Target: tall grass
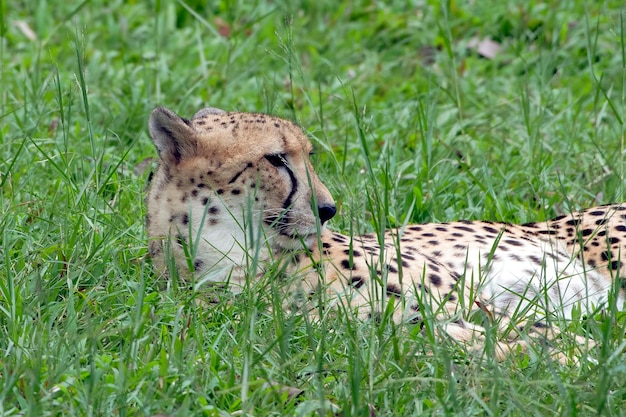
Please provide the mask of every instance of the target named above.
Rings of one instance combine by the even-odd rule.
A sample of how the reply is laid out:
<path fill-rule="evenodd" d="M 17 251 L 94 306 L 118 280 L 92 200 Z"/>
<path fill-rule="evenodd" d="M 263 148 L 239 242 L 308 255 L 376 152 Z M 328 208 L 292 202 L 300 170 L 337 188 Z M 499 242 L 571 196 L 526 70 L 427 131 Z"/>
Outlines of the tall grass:
<path fill-rule="evenodd" d="M 272 270 L 236 297 L 226 294 L 215 304 L 198 303 L 198 293 L 158 279 L 147 258 L 143 216 L 144 187 L 155 152 L 145 132 L 150 109 L 163 104 L 186 116 L 207 105 L 232 110 L 271 112 L 297 121 L 307 128 L 316 147 L 315 166 L 337 200 L 340 212 L 330 227 L 346 233 L 377 231 L 411 222 L 483 219 L 516 222 L 537 221 L 581 207 L 624 199 L 625 76 L 624 17 L 621 2 L 398 2 L 179 2 L 92 2 L 3 2 L 0 8 L 0 204 L 0 415 L 266 415 L 623 415 L 626 408 L 626 368 L 624 364 L 624 315 L 612 308 L 597 317 L 577 317 L 559 342 L 559 349 L 576 354 L 578 343 L 570 334 L 591 334 L 600 346 L 583 356 L 578 364 L 559 365 L 542 346 L 498 363 L 486 351 L 476 352 L 436 335 L 437 322 L 426 319 L 423 329 L 395 324 L 385 317 L 378 323 L 359 321 L 341 307 L 319 321 L 281 310 L 281 293 Z M 472 38 L 493 40 L 503 47 L 493 59 L 482 58 L 471 45 Z"/>

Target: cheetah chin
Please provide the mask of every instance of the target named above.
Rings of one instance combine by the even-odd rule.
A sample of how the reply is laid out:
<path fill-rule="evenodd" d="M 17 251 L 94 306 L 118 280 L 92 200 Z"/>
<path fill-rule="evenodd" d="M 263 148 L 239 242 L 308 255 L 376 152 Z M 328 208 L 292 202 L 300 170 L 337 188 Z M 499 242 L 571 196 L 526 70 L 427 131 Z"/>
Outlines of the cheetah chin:
<path fill-rule="evenodd" d="M 387 231 L 382 241 L 374 233 L 350 237 L 326 230 L 324 226 L 337 213 L 333 198 L 316 174 L 309 159 L 312 147 L 304 132 L 292 122 L 263 114 L 228 112 L 213 108 L 203 109 L 187 120 L 164 108 L 154 109 L 148 126 L 160 160 L 147 197 L 147 230 L 150 254 L 157 269 L 167 274 L 166 265 L 173 265 L 180 277 L 205 277 L 239 286 L 256 277 L 245 268 L 252 256 L 262 265 L 288 257 L 288 273 L 305 293 L 324 290 L 330 297 L 350 308 L 361 319 L 375 316 L 393 302 L 393 319 L 398 322 L 418 322 L 436 315 L 444 333 L 462 342 L 480 342 L 486 329 L 467 320 L 477 310 L 497 328 L 526 327 L 541 335 L 554 334 L 554 319 L 571 319 L 575 308 L 591 314 L 611 301 L 624 309 L 626 267 L 620 257 L 626 250 L 626 205 L 616 204 L 586 209 L 544 222 L 519 225 L 481 221 L 462 221 L 434 224 L 418 224 Z M 505 357 L 512 347 L 528 346 L 520 340 L 505 340 L 497 344 L 498 357 Z"/>

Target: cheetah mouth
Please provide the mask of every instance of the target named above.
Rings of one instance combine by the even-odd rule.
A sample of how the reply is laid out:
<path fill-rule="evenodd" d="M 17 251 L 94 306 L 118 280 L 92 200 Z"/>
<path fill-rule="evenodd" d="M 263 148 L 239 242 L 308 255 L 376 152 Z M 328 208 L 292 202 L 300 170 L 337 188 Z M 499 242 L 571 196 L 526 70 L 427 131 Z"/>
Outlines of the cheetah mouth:
<path fill-rule="evenodd" d="M 279 232 L 274 239 L 276 246 L 284 250 L 297 250 L 305 248 L 311 249 L 319 237 L 317 233 L 303 234 L 298 233 L 296 234 L 284 234 Z"/>
<path fill-rule="evenodd" d="M 303 225 L 289 221 L 287 214 L 281 217 L 275 216 L 269 216 L 264 220 L 267 225 L 277 233 L 274 238 L 278 246 L 287 249 L 301 248 L 304 246 L 310 248 L 318 237 L 320 230 L 316 225 Z"/>

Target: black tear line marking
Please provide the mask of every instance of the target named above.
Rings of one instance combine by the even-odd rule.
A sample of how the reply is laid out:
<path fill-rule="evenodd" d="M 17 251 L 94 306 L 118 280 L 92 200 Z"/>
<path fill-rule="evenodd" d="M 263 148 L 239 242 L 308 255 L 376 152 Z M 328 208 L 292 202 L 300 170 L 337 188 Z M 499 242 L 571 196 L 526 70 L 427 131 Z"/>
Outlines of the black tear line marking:
<path fill-rule="evenodd" d="M 245 171 L 252 166 L 251 165 L 250 163 L 247 163 L 245 168 L 244 168 L 236 174 L 234 176 L 228 183 L 229 184 L 231 184 L 235 182 L 243 173 Z"/>
<path fill-rule="evenodd" d="M 296 193 L 298 189 L 298 186 L 297 179 L 291 168 L 289 166 L 285 165 L 285 167 L 289 175 L 292 185 L 291 190 L 285 201 L 283 205 L 283 209 L 287 209 L 291 206 L 293 197 Z"/>

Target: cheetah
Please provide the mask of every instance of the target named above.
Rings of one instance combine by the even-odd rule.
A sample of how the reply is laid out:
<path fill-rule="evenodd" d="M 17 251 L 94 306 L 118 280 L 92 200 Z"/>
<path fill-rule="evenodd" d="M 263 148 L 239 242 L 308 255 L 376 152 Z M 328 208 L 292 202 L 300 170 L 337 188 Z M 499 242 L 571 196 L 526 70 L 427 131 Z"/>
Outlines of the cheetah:
<path fill-rule="evenodd" d="M 161 106 L 152 112 L 149 123 L 150 135 L 158 151 L 159 163 L 146 199 L 147 210 L 146 221 L 150 255 L 156 268 L 165 274 L 174 271 L 180 276 L 225 283 L 235 292 L 256 276 L 248 274 L 250 259 L 256 260 L 261 275 L 264 265 L 287 258 L 285 270 L 305 296 L 320 290 L 352 309 L 359 317 L 372 318 L 392 303 L 394 322 L 419 323 L 427 313 L 441 320 L 443 332 L 461 342 L 472 342 L 484 332 L 484 328 L 468 319 L 470 313 L 481 310 L 509 326 L 515 317 L 532 317 L 531 329 L 545 328 L 550 317 L 571 318 L 575 308 L 591 314 L 612 299 L 623 310 L 626 286 L 626 265 L 621 263 L 621 253 L 626 252 L 626 203 L 586 209 L 543 222 L 518 225 L 485 221 L 463 221 L 409 225 L 387 231 L 381 239 L 376 233 L 350 237 L 325 228 L 337 211 L 333 198 L 312 167 L 309 156 L 313 147 L 302 129 L 292 122 L 264 114 L 231 112 L 205 107 L 188 120 Z"/>

